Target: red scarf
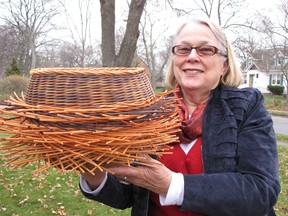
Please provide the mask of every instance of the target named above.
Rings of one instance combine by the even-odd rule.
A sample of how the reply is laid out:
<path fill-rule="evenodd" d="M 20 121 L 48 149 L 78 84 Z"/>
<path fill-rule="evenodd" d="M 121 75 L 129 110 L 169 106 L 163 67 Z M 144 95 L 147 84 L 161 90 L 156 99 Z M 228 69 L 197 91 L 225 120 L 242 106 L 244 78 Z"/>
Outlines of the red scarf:
<path fill-rule="evenodd" d="M 206 106 L 206 103 L 202 104 L 200 104 L 196 107 L 191 116 L 190 118 L 189 116 L 189 112 L 187 107 L 183 100 L 183 95 L 180 87 L 177 84 L 176 88 L 180 89 L 173 94 L 177 97 L 177 102 L 179 105 L 179 112 L 181 123 L 181 133 L 180 131 L 178 135 L 179 137 L 180 143 L 186 144 L 190 143 L 197 138 L 202 135 L 202 124 L 204 115 L 204 111 Z"/>

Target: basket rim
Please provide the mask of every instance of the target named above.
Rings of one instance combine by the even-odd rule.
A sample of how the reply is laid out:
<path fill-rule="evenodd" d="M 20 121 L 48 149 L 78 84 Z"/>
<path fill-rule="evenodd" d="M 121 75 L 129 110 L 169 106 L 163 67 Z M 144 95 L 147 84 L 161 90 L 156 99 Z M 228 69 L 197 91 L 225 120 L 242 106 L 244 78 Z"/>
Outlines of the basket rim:
<path fill-rule="evenodd" d="M 45 74 L 50 75 L 56 74 L 59 75 L 63 74 L 64 75 L 96 75 L 94 74 L 107 76 L 114 75 L 112 76 L 119 75 L 131 75 L 131 73 L 135 74 L 143 72 L 145 69 L 141 67 L 90 67 L 92 68 L 84 67 L 53 67 L 51 68 L 37 68 L 30 70 L 30 74 L 33 75 L 41 74 L 41 75 Z"/>

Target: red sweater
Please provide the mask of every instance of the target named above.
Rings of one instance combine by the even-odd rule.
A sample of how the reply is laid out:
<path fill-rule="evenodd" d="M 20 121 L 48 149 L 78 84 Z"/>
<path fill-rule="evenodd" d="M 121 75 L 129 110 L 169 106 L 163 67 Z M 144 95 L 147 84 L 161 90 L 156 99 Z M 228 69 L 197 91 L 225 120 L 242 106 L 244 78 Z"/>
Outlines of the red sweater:
<path fill-rule="evenodd" d="M 186 156 L 185 152 L 181 148 L 180 144 L 175 145 L 171 151 L 174 153 L 170 154 L 166 154 L 162 156 L 159 160 L 172 171 L 184 174 L 199 174 L 203 173 L 202 156 L 201 149 L 202 143 L 202 139 L 200 136 L 196 142 L 190 150 Z M 149 211 L 149 216 L 201 216 L 202 214 L 190 212 L 181 211 L 179 207 L 175 205 L 176 206 L 161 206 L 159 199 L 159 195 L 151 192 L 150 198 Z"/>

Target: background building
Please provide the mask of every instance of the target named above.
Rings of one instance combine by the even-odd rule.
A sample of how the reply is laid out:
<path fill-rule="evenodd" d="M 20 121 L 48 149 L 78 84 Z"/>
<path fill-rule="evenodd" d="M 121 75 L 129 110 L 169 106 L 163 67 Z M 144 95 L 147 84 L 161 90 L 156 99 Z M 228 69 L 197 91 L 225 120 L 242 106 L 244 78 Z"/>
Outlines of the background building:
<path fill-rule="evenodd" d="M 253 87 L 259 89 L 263 93 L 269 93 L 267 86 L 270 85 L 275 85 L 284 86 L 284 93 L 288 92 L 287 91 L 287 84 L 285 78 L 288 72 L 288 51 L 284 49 L 267 49 L 263 50 L 257 50 L 248 56 L 246 60 L 242 65 L 242 71 L 244 79 L 243 84 L 239 87 Z"/>

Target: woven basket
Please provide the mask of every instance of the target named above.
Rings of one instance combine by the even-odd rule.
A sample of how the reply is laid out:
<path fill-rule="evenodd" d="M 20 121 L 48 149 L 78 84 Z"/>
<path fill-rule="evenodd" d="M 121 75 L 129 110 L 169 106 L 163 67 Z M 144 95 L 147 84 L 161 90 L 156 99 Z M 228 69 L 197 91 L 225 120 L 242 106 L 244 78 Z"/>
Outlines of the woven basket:
<path fill-rule="evenodd" d="M 14 117 L 0 118 L 0 131 L 13 135 L 6 138 L 0 138 L 3 142 L 0 150 L 5 151 L 3 155 L 9 159 L 6 165 L 11 165 L 15 168 L 25 166 L 32 162 L 37 162 L 39 166 L 36 171 L 39 172 L 47 170 L 51 167 L 60 168 L 61 171 L 71 170 L 92 173 L 97 169 L 109 171 L 107 164 L 125 165 L 130 166 L 135 160 L 139 164 L 148 165 L 139 158 L 139 154 L 153 154 L 159 156 L 163 155 L 163 150 L 171 148 L 167 145 L 178 140 L 177 134 L 180 125 L 174 97 L 167 97 L 171 92 L 155 95 L 147 76 L 142 68 L 48 68 L 31 70 L 32 76 L 27 94 L 21 98 L 16 95 L 15 98 L 11 97 L 7 102 L 9 106 L 1 110 L 0 113 Z"/>
<path fill-rule="evenodd" d="M 26 96 L 25 100 L 28 104 L 35 105 L 42 105 L 60 107 L 95 108 L 101 106 L 113 106 L 117 103 L 136 104 L 140 104 L 152 100 L 155 96 L 147 75 L 144 72 L 144 68 L 45 68 L 43 69 L 36 69 L 31 71 L 32 76 Z"/>

